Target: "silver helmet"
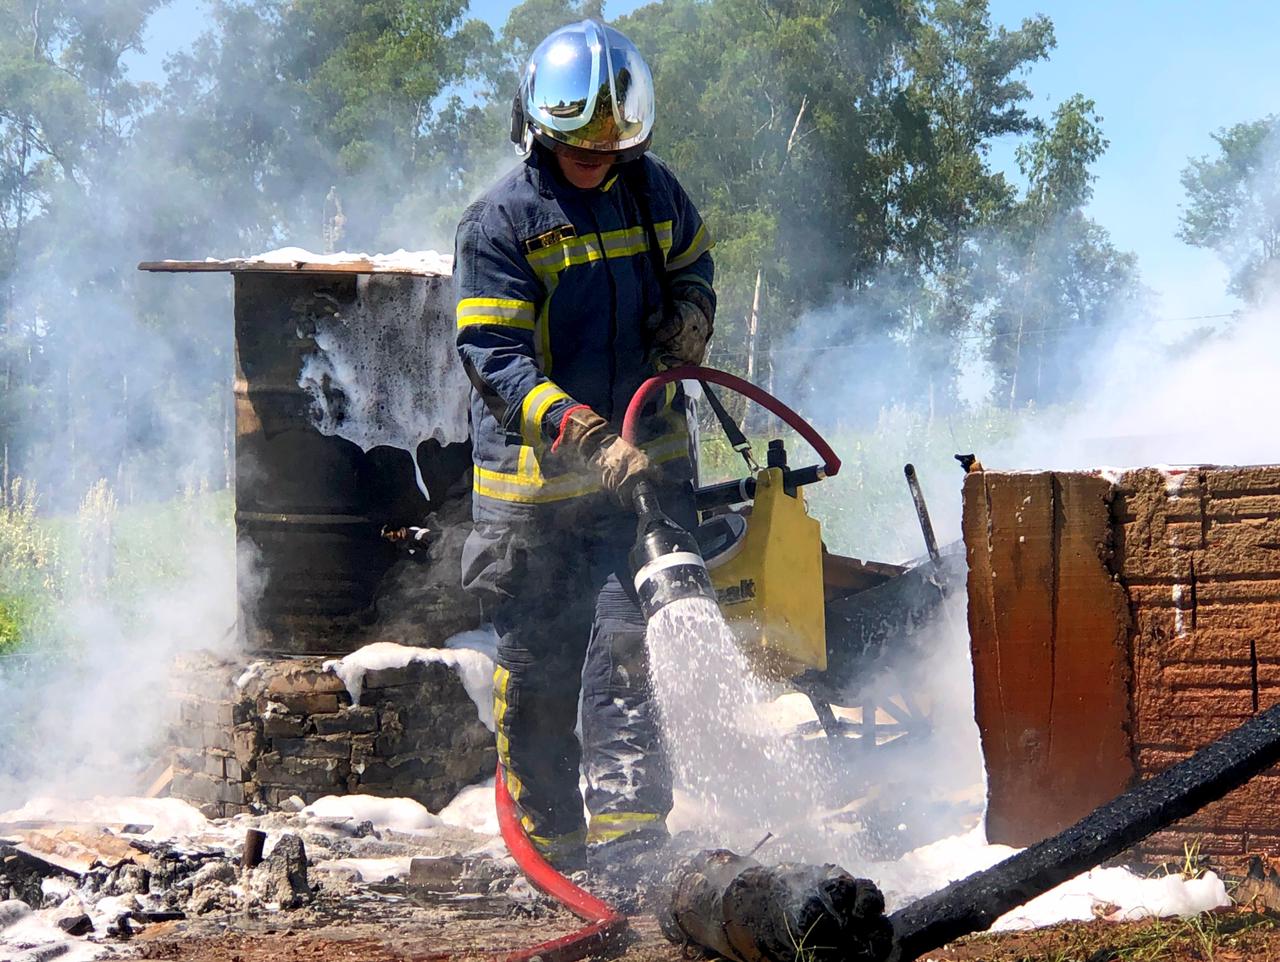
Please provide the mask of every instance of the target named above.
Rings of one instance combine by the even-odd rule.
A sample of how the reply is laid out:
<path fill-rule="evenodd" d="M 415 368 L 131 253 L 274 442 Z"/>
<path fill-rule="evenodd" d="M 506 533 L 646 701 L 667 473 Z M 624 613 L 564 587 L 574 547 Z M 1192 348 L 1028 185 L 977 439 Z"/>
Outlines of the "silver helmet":
<path fill-rule="evenodd" d="M 555 30 L 535 49 L 526 66 L 513 104 L 511 139 L 521 150 L 530 150 L 533 139 L 552 150 L 567 153 L 609 154 L 624 162 L 645 153 L 651 141 L 654 113 L 654 90 L 651 72 L 633 43 L 616 30 L 590 18 Z"/>

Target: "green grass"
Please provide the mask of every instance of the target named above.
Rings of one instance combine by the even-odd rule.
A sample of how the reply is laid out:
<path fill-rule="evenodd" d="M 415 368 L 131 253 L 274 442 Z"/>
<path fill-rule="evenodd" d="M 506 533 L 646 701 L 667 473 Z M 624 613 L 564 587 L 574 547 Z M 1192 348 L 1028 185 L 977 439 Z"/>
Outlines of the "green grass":
<path fill-rule="evenodd" d="M 960 489 L 964 474 L 954 455 L 975 452 L 981 457 L 983 449 L 1014 434 L 1022 422 L 1007 412 L 994 409 L 946 418 L 930 418 L 926 412 L 891 407 L 882 411 L 875 428 L 867 431 L 836 430 L 826 438 L 843 463 L 838 475 L 806 490 L 812 514 L 822 522 L 824 538 L 831 551 L 868 559 L 898 561 L 924 554 L 925 544 L 902 469 L 907 462 L 915 464 L 940 544 L 959 537 Z M 739 455 L 731 450 L 715 422 L 704 424 L 701 436 L 701 480 L 704 484 L 741 476 L 746 469 Z M 756 430 L 749 434 L 757 460 L 763 463 L 769 437 L 781 436 L 785 441 L 791 466 L 814 464 L 815 456 L 807 444 L 792 432 L 776 434 Z"/>
<path fill-rule="evenodd" d="M 108 605 L 124 625 L 131 623 L 137 604 L 190 569 L 193 546 L 207 542 L 210 533 L 232 535 L 233 494 L 229 491 L 193 491 L 167 502 L 120 506 L 107 482 L 101 480 L 86 491 L 76 515 L 42 516 L 38 490 L 18 480 L 0 507 L 0 655 L 72 647 L 77 643 L 59 618 L 68 601 L 92 598 Z"/>
<path fill-rule="evenodd" d="M 947 957 L 986 962 L 1192 962 L 1259 962 L 1280 957 L 1275 914 L 1239 911 L 1205 913 L 1187 918 L 1153 919 L 1136 922 L 1075 922 L 1027 932 L 988 933 L 963 939 Z"/>

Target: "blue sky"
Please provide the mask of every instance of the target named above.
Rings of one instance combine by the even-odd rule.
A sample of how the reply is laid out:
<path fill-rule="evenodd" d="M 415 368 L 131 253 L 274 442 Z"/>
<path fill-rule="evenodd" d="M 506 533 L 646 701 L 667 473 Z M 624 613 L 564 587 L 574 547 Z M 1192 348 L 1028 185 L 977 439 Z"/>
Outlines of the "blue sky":
<path fill-rule="evenodd" d="M 1160 295 L 1163 315 L 1172 318 L 1229 311 L 1238 304 L 1225 292 L 1226 272 L 1211 253 L 1188 247 L 1174 237 L 1183 196 L 1179 175 L 1189 158 L 1213 151 L 1213 130 L 1280 111 L 1280 47 L 1280 4 L 1256 0 L 1221 0 L 1215 4 L 1182 0 L 1059 0 L 1037 3 L 1020 0 L 989 0 L 993 21 L 1012 27 L 1036 13 L 1047 13 L 1055 23 L 1058 45 L 1049 60 L 1032 68 L 1028 79 L 1036 97 L 1032 110 L 1047 116 L 1057 104 L 1078 91 L 1094 99 L 1111 146 L 1098 165 L 1091 215 L 1109 230 L 1117 247 L 1137 253 L 1145 282 Z M 190 43 L 205 23 L 202 0 L 175 0 L 154 16 L 148 32 L 147 53 L 133 62 L 133 74 L 140 79 L 161 80 L 163 56 Z M 508 0 L 473 0 L 472 13 L 500 26 L 512 4 Z M 1014 171 L 1013 143 L 996 144 L 991 157 L 999 165 Z M 614 0 L 606 8 L 607 15 L 618 16 L 640 5 L 636 0 Z"/>

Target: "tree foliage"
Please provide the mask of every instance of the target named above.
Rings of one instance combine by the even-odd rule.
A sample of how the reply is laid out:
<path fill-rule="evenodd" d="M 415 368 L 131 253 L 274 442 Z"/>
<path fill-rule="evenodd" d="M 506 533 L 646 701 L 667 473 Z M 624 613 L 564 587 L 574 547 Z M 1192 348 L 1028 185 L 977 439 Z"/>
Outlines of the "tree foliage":
<path fill-rule="evenodd" d="M 1212 135 L 1218 146 L 1218 155 L 1193 158 L 1180 177 L 1187 195 L 1178 236 L 1189 244 L 1218 251 L 1231 271 L 1231 291 L 1250 302 L 1257 301 L 1264 281 L 1280 258 L 1280 117 L 1273 116 L 1223 129 Z"/>
<path fill-rule="evenodd" d="M 202 479 L 222 483 L 229 428 L 230 328 L 225 284 L 205 279 L 138 278 L 133 263 L 157 257 L 230 256 L 285 245 L 366 249 L 449 245 L 457 215 L 514 158 L 506 141 L 510 101 L 519 70 L 536 42 L 561 23 L 603 13 L 601 0 L 524 0 L 497 31 L 468 16 L 466 0 L 207 0 L 207 29 L 191 47 L 169 58 L 162 87 L 134 83 L 125 67 L 162 0 L 0 0 L 0 433 L 10 474 L 73 480 L 70 504 L 98 477 L 110 477 L 124 498 Z M 1107 145 L 1091 101 L 1069 97 L 1046 122 L 1033 114 L 1027 72 L 1054 49 L 1053 24 L 1040 15 L 1009 29 L 992 24 L 985 0 L 659 0 L 618 21 L 654 67 L 659 111 L 655 148 L 675 169 L 718 238 L 718 362 L 740 369 L 796 345 L 872 344 L 890 352 L 915 376 L 882 376 L 880 399 L 897 402 L 924 383 L 937 404 L 953 403 L 965 368 L 985 364 L 997 398 L 1014 406 L 1063 398 L 1073 383 L 1057 360 L 1137 290 L 1135 266 L 1085 214 L 1095 162 Z M 1021 179 L 993 166 L 990 147 L 1001 138 L 1017 140 Z M 1207 202 L 1195 222 L 1205 238 L 1222 233 Z"/>
<path fill-rule="evenodd" d="M 762 281 L 766 338 L 783 345 L 803 316 L 805 342 L 841 343 L 874 337 L 912 345 L 905 359 L 936 400 L 953 396 L 962 360 L 962 338 L 987 336 L 998 387 L 1011 385 L 1026 355 L 1003 348 L 1010 316 L 1033 317 L 1038 366 L 1061 341 L 1042 332 L 1098 323 L 1090 305 L 1137 283 L 1134 261 L 1113 250 L 1102 229 L 1083 220 L 1093 165 L 1105 146 L 1091 102 L 1077 96 L 1061 105 L 1047 128 L 1028 112 L 1027 67 L 1047 57 L 1054 44 L 1052 24 L 1044 16 L 1026 19 L 1015 29 L 992 26 L 985 0 L 867 0 L 853 5 L 812 0 L 670 0 L 643 8 L 619 24 L 639 42 L 655 70 L 661 117 L 655 146 L 683 176 L 717 234 L 722 303 L 719 341 L 735 364 L 756 348 L 744 323 Z M 1025 198 L 987 158 L 994 139 L 1024 137 L 1018 160 L 1029 185 Z M 1061 396 L 1041 369 L 1030 388 L 1011 392 L 1016 401 Z M 858 305 L 854 312 L 813 312 L 833 299 Z"/>

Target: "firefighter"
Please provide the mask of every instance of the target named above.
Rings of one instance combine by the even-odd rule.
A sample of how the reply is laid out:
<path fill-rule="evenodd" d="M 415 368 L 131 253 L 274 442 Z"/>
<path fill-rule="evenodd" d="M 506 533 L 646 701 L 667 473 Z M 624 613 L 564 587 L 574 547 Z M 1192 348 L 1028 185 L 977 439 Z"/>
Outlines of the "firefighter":
<path fill-rule="evenodd" d="M 647 153 L 653 129 L 654 95 L 650 71 L 634 45 L 618 31 L 590 19 L 554 31 L 533 51 L 514 100 L 511 136 L 525 159 L 465 211 L 457 230 L 455 257 L 458 349 L 472 386 L 470 411 L 474 466 L 472 531 L 463 553 L 463 585 L 479 594 L 500 638 L 494 682 L 497 752 L 526 831 L 540 852 L 561 871 L 613 866 L 664 843 L 672 788 L 647 677 L 644 624 L 627 571 L 627 554 L 636 532 L 629 494 L 642 476 L 654 480 L 667 513 L 686 526 L 696 520 L 688 483 L 692 471 L 684 392 L 674 385 L 645 412 L 637 445 L 619 437 L 626 406 L 639 385 L 663 366 L 703 361 L 715 310 L 710 234 L 669 168 Z M 587 819 L 578 787 L 585 775 Z M 581 740 L 574 734 L 581 695 Z"/>

